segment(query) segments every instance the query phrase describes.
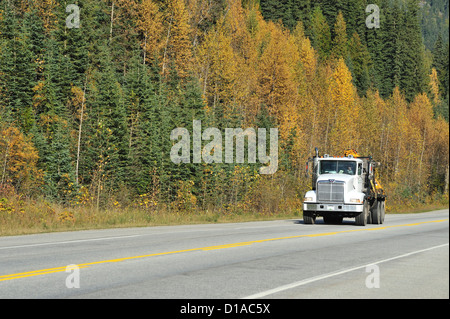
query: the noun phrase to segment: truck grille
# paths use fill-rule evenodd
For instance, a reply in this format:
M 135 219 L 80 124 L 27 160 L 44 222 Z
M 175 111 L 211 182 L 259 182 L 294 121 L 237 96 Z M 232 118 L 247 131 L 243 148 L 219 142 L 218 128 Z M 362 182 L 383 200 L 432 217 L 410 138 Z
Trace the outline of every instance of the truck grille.
M 344 182 L 334 181 L 333 182 L 329 181 L 320 181 L 319 183 L 318 181 L 317 194 L 318 198 L 317 196 L 319 202 L 344 202 L 344 187 L 345 183 Z

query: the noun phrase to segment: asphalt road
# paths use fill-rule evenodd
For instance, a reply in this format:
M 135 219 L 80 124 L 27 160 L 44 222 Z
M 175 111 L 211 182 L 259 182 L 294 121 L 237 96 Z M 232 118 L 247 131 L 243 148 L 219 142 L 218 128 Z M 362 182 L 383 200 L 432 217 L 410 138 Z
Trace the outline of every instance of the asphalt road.
M 5 237 L 0 237 L 0 298 L 126 298 L 177 299 L 306 298 L 322 299 L 347 298 L 449 298 L 449 210 L 443 210 L 425 213 L 402 215 L 387 215 L 384 225 L 355 226 L 350 218 L 341 225 L 324 225 L 319 220 L 317 225 L 304 225 L 302 220 L 288 220 L 227 224 L 180 226 L 88 231 Z

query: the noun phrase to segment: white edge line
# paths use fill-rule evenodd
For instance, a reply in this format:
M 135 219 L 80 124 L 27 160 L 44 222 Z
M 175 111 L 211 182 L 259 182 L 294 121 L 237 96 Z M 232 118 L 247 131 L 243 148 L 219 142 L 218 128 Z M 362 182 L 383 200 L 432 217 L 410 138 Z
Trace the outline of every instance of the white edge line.
M 110 237 L 100 238 L 87 239 L 77 240 L 67 241 L 55 242 L 51 242 L 35 244 L 19 245 L 14 246 L 0 247 L 0 250 L 10 249 L 19 248 L 23 248 L 41 246 L 53 245 L 66 244 L 78 243 L 82 242 L 97 241 L 111 240 L 118 239 L 123 239 L 128 238 L 139 237 L 142 235 L 131 235 L 127 236 Z
M 88 239 L 84 239 L 68 241 L 50 242 L 35 244 L 30 244 L 10 246 L 0 247 L 0 250 L 19 248 L 23 248 L 41 246 L 52 245 L 67 244 L 84 242 L 109 240 L 130 238 L 148 236 L 156 236 L 169 234 L 173 234 L 173 232 L 154 232 L 156 233 L 147 234 L 129 235 L 110 237 L 105 237 Z M 199 229 L 201 230 L 190 230 L 180 231 L 177 233 L 183 233 L 196 232 L 194 233 L 203 232 L 211 232 L 216 230 L 205 230 Z
M 448 243 L 440 245 L 420 250 L 408 253 L 394 257 L 382 260 L 364 265 L 351 268 L 326 274 L 314 277 L 285 285 L 272 289 L 259 293 L 248 296 L 240 299 L 256 299 L 260 298 L 283 291 L 301 286 L 317 281 L 340 275 L 370 266 L 402 258 L 406 257 L 423 252 L 429 251 L 435 249 L 444 247 L 450 244 Z

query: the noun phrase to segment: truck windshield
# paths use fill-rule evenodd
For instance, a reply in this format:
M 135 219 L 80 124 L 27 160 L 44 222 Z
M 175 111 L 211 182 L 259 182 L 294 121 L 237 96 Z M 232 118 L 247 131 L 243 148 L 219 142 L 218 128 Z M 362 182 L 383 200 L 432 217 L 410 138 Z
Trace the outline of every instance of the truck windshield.
M 356 171 L 356 162 L 354 161 L 345 161 L 330 160 L 326 161 L 320 161 L 320 165 L 319 172 L 320 175 L 325 174 L 342 174 L 355 175 Z

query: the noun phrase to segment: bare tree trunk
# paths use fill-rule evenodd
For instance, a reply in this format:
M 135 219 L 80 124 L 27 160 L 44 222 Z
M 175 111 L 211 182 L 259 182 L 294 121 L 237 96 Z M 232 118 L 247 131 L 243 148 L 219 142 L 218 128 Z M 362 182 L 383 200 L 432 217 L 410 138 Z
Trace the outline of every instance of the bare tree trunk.
M 138 110 L 134 119 L 132 114 L 131 117 L 131 124 L 130 129 L 129 146 L 129 156 L 131 156 L 132 140 L 133 135 L 135 126 L 136 126 L 139 121 L 139 116 L 140 114 Z
M 76 167 L 76 173 L 75 171 L 76 179 L 76 183 L 78 186 L 79 182 L 79 167 L 80 155 L 81 143 L 82 129 L 84 113 L 84 108 L 86 99 L 85 98 L 86 94 L 87 78 L 84 87 L 82 103 L 81 108 L 80 120 L 78 136 L 77 152 Z
M 330 123 L 330 113 L 328 113 L 327 120 L 327 125 L 325 135 L 325 144 L 324 142 L 325 148 L 325 153 L 328 153 L 328 138 Z
M 4 162 L 4 166 L 3 168 L 1 184 L 3 184 L 6 178 L 6 172 L 7 162 L 9 150 L 9 145 L 8 141 L 5 142 L 7 142 L 6 146 Z
M 406 170 L 408 175 L 407 176 L 408 182 L 408 186 L 411 186 L 412 179 L 413 180 L 415 179 L 411 178 L 410 179 L 411 171 L 411 161 L 412 161 L 411 159 L 412 155 L 411 157 L 412 151 L 412 146 L 410 146 L 408 159 L 407 170 Z
M 389 160 L 388 155 L 388 148 L 390 140 L 390 130 L 388 129 L 385 139 L 384 151 L 383 161 L 385 164 L 383 165 L 387 165 L 387 163 L 391 163 L 387 160 Z
M 317 109 L 317 105 L 318 104 L 314 103 L 313 116 L 312 124 L 312 128 L 310 142 L 309 147 L 308 154 L 312 154 L 313 150 L 314 137 L 316 136 L 316 123 Z
M 426 136 L 427 132 L 425 127 L 425 130 L 423 136 L 423 140 L 421 153 L 419 165 L 419 174 L 418 178 L 419 186 L 421 186 L 421 182 L 422 168 L 424 153 L 425 148 Z
M 145 37 L 144 48 L 143 66 L 144 65 L 146 65 L 146 53 L 147 47 L 146 49 L 147 45 L 147 39 L 148 37 L 146 33 Z
M 97 192 L 96 209 L 98 213 L 99 210 L 99 202 L 100 198 L 101 182 L 101 176 L 100 174 L 97 188 Z
M 209 67 L 207 64 L 206 69 L 205 75 L 204 77 L 203 94 L 205 97 L 206 95 L 207 85 L 209 73 Z
M 449 166 L 447 165 L 445 177 L 445 184 L 444 193 L 448 193 L 449 189 Z
M 397 149 L 397 153 L 395 162 L 394 171 L 394 177 L 396 177 L 398 175 L 399 171 L 399 163 L 400 151 L 401 145 L 399 142 Z
M 110 33 L 109 42 L 110 44 L 112 40 L 113 28 L 114 12 L 115 3 L 113 0 L 111 8 L 111 14 L 110 29 Z
M 167 35 L 166 44 L 165 46 L 163 58 L 162 72 L 163 76 L 165 72 L 165 68 L 167 52 L 170 36 L 171 29 L 173 20 L 173 12 L 172 14 L 169 26 Z

